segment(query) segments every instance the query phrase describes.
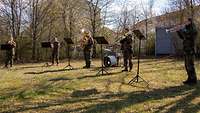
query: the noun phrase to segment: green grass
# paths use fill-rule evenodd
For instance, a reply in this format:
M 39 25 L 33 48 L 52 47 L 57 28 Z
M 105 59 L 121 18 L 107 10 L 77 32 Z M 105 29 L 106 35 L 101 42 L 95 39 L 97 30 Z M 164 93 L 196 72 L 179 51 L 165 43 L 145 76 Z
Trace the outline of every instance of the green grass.
M 98 69 L 96 67 L 100 66 L 100 61 L 93 61 L 94 68 L 88 69 L 82 69 L 84 62 L 82 61 L 73 61 L 72 65 L 76 68 L 72 71 L 62 70 L 66 63 L 62 63 L 60 66 L 40 67 L 44 64 L 32 64 L 16 65 L 11 69 L 0 69 L 0 112 L 14 112 L 33 113 L 37 112 L 42 113 L 58 113 L 62 112 L 87 113 L 117 113 L 115 112 L 124 113 L 158 113 L 162 112 L 169 113 L 177 113 L 181 112 L 186 113 L 193 113 L 200 112 L 200 85 L 194 86 L 186 86 L 181 83 L 187 78 L 184 68 L 184 62 L 171 59 L 143 59 L 141 63 L 141 71 L 140 75 L 147 81 L 150 83 L 149 88 L 145 88 L 146 84 L 142 83 L 131 85 L 127 84 L 136 73 L 136 60 L 134 60 L 134 71 L 126 73 L 121 73 L 122 68 L 118 67 L 109 69 L 109 74 L 104 76 L 96 76 Z M 196 67 L 197 75 L 200 75 L 200 66 L 199 61 L 196 61 Z

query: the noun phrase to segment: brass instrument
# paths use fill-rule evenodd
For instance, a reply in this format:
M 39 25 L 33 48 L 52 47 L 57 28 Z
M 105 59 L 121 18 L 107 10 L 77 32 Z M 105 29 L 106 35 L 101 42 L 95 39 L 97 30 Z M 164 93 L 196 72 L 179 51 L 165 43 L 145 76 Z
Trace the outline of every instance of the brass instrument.
M 8 41 L 8 44 L 13 45 L 11 46 L 16 47 L 16 43 L 12 40 Z
M 86 44 L 87 46 L 88 40 L 89 38 L 87 36 L 83 36 L 80 40 L 80 45 L 81 47 L 85 47 Z
M 88 30 L 82 29 L 81 33 L 82 32 L 83 33 L 83 37 L 81 38 L 79 42 L 80 42 L 80 46 L 84 48 L 84 47 L 90 43 L 90 39 L 91 40 L 94 42 L 92 37 L 91 36 L 90 32 Z
M 185 29 L 185 26 L 189 24 L 189 22 L 185 22 L 187 23 L 177 25 L 174 27 L 167 29 L 166 28 L 166 32 L 176 32 L 182 30 L 180 29 Z

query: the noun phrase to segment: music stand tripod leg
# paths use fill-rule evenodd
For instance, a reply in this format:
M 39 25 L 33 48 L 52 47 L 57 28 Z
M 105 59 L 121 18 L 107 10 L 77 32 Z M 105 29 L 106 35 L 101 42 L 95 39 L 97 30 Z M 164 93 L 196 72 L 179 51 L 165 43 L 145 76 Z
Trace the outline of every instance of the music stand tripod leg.
M 70 49 L 70 45 L 68 43 L 68 65 L 63 69 L 72 70 L 73 70 L 73 68 L 70 63 L 71 61 L 70 52 L 69 54 Z
M 41 67 L 49 67 L 50 66 L 47 60 L 45 64 L 44 62 L 44 65 Z M 46 49 L 45 52 L 45 57 L 49 56 L 47 54 L 48 51 L 48 48 L 44 48 Z
M 101 68 L 96 75 L 101 75 L 108 74 L 107 70 L 105 68 Z
M 104 71 L 106 75 L 107 73 L 108 75 L 108 73 L 104 66 L 103 61 L 104 63 L 103 52 L 103 47 L 101 43 L 101 68 L 97 74 L 96 75 L 104 75 Z M 102 74 L 100 74 L 100 73 L 101 73 Z
M 138 64 L 137 71 L 137 75 L 132 79 L 131 80 L 128 84 L 139 83 L 139 82 L 143 82 L 147 84 L 147 88 L 149 85 L 147 81 L 146 81 L 139 75 L 140 71 L 140 60 L 141 46 L 141 38 L 139 38 L 139 45 L 138 50 L 139 48 L 138 53 Z
M 104 71 L 107 75 L 108 74 L 107 70 L 104 68 L 103 69 L 103 73 Z
M 74 68 L 70 65 L 68 65 L 64 67 L 64 69 L 71 70 Z
M 149 85 L 149 83 L 140 76 L 138 75 L 132 79 L 131 80 L 128 84 L 139 83 L 139 82 L 143 82 L 147 84 L 148 87 Z

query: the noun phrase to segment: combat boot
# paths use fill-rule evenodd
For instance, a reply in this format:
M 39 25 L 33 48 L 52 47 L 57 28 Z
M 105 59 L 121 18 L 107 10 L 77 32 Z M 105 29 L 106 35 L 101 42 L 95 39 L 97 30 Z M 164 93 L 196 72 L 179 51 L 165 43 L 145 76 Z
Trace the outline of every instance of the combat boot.
M 128 72 L 128 69 L 126 67 L 123 71 L 122 69 L 122 72 Z
M 192 80 L 187 80 L 183 82 L 183 84 L 190 85 L 196 85 L 197 84 L 197 80 L 195 79 L 190 79 Z
M 130 65 L 130 70 L 129 70 L 131 73 L 133 66 L 133 64 Z

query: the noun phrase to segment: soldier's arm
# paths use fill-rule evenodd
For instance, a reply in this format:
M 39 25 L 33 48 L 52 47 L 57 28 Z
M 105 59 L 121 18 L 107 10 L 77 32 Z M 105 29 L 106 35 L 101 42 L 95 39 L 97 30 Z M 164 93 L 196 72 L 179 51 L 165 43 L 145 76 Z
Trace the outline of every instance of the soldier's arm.
M 13 42 L 13 46 L 16 47 L 16 42 Z
M 54 46 L 51 42 L 51 48 L 54 48 Z
M 197 28 L 196 28 L 195 24 L 193 24 L 193 28 L 192 33 L 194 37 L 195 35 L 195 38 L 198 34 Z

